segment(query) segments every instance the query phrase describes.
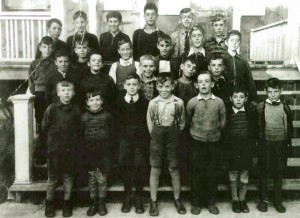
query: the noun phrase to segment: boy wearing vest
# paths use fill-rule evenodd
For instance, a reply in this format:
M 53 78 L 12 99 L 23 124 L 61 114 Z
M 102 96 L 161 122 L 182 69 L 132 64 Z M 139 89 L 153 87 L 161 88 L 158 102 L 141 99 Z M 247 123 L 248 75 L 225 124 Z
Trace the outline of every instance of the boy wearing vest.
M 150 180 L 150 185 L 151 203 L 149 212 L 150 216 L 158 216 L 159 214 L 157 203 L 157 191 L 164 158 L 166 158 L 168 162 L 168 168 L 171 176 L 174 195 L 174 204 L 179 214 L 185 214 L 186 210 L 180 199 L 180 188 L 181 190 L 180 177 L 178 163 L 178 152 L 179 136 L 185 125 L 185 113 L 184 104 L 182 100 L 172 94 L 174 87 L 174 80 L 167 74 L 160 74 L 157 79 L 157 84 L 156 86 L 159 93 L 159 96 L 150 101 L 147 114 L 147 123 L 150 135 L 151 135 L 150 150 L 150 163 L 151 167 Z
M 280 80 L 276 78 L 270 78 L 266 83 L 265 88 L 267 96 L 266 100 L 258 104 L 256 108 L 258 125 L 257 131 L 258 129 L 259 163 L 258 161 L 260 180 L 260 195 L 261 200 L 257 207 L 259 211 L 264 212 L 268 211 L 268 189 L 267 184 L 269 178 L 272 178 L 274 182 L 274 208 L 280 213 L 286 212 L 286 208 L 282 204 L 282 181 L 284 172 L 287 166 L 287 154 L 288 146 L 292 146 L 291 140 L 293 132 L 293 127 L 291 111 L 288 105 L 281 101 L 280 98 L 282 91 L 282 84 Z

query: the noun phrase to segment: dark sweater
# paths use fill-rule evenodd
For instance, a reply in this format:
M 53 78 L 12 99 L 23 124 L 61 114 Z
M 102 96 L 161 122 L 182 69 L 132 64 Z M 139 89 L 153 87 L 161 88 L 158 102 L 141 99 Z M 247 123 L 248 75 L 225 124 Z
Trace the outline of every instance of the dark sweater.
M 229 86 L 225 77 L 222 76 L 222 77 L 217 80 L 213 79 L 214 85 L 214 87 L 212 89 L 212 93 L 216 96 L 222 99 L 226 106 L 229 102 Z
M 85 75 L 87 75 L 90 71 L 90 69 L 87 64 L 87 61 L 83 63 L 77 62 L 78 61 L 73 61 L 70 67 L 73 69 L 71 70 L 78 72 L 78 75 L 79 73 L 81 79 L 83 79 Z
M 206 61 L 205 56 L 200 52 L 196 53 L 194 53 L 188 56 L 188 54 L 184 53 L 183 54 L 181 57 L 181 64 L 182 62 L 185 58 L 190 57 L 195 60 L 197 72 L 206 71 L 208 70 L 208 65 Z
M 194 82 L 192 81 L 189 83 L 184 82 L 180 77 L 176 82 L 175 85 L 174 92 L 172 93 L 178 97 L 183 100 L 185 107 L 190 99 L 191 99 L 197 95 L 197 91 L 194 85 Z
M 209 56 L 211 52 L 215 52 L 217 51 L 223 53 L 226 51 L 227 51 L 227 47 L 225 43 L 226 38 L 224 36 L 223 39 L 219 42 L 218 43 L 215 37 L 212 37 L 208 39 L 204 42 L 203 47 L 205 50 L 206 56 Z
M 89 33 L 86 31 L 84 34 L 84 38 L 88 41 L 89 45 L 90 48 L 95 50 L 98 51 L 99 51 L 99 45 L 98 40 L 96 35 Z M 82 39 L 82 36 L 81 36 L 76 33 L 74 37 L 74 35 L 69 36 L 66 41 L 67 48 L 68 50 L 72 55 L 74 58 L 74 50 L 75 44 L 74 38 Z

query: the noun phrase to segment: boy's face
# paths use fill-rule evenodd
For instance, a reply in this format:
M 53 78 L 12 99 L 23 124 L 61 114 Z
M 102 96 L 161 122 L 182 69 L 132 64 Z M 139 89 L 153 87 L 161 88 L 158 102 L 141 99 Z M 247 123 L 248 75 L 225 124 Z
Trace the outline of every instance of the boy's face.
M 191 78 L 193 75 L 194 77 L 194 75 L 196 71 L 196 64 L 191 62 L 192 61 L 187 60 L 189 61 L 186 61 L 183 65 L 182 63 L 180 67 L 181 69 L 183 74 L 182 75 L 187 78 Z
M 69 57 L 67 56 L 60 56 L 62 57 L 57 57 L 55 61 L 55 63 L 58 69 L 59 70 L 64 73 L 67 72 L 68 68 L 70 64 Z
M 207 95 L 207 94 L 211 94 L 211 89 L 212 89 L 214 85 L 211 79 L 211 76 L 208 74 L 200 74 L 197 79 L 196 88 L 199 90 L 200 94 Z
M 222 36 L 224 34 L 225 28 L 225 24 L 224 20 L 221 20 L 217 21 L 212 24 L 212 28 L 216 36 Z
M 130 94 L 128 95 L 133 96 L 137 94 L 140 88 L 140 84 L 138 80 L 139 79 L 132 78 L 130 79 L 125 81 L 124 86 L 125 91 L 126 89 L 127 94 Z
M 170 83 L 172 82 L 168 80 L 164 83 L 163 84 L 158 82 L 156 86 L 157 89 L 161 98 L 168 99 L 172 94 L 173 89 L 174 91 L 174 84 Z
M 145 25 L 152 26 L 156 25 L 156 21 L 158 17 L 158 15 L 155 10 L 151 9 L 147 9 L 144 14 L 144 18 L 146 23 L 147 24 Z
M 54 39 L 58 39 L 61 33 L 62 29 L 62 27 L 57 23 L 53 22 L 48 30 L 49 35 Z
M 239 109 L 241 109 L 244 105 L 247 100 L 247 98 L 245 94 L 246 93 L 240 92 L 236 92 L 231 95 L 233 96 L 230 96 L 230 100 L 232 103 L 234 108 Z
M 221 76 L 222 72 L 223 72 L 225 67 L 223 63 L 223 59 L 214 59 L 216 60 L 211 60 L 209 65 L 208 66 L 209 71 L 213 74 L 213 76 L 217 77 Z
M 280 98 L 281 93 L 282 91 L 281 89 L 268 87 L 266 91 L 267 93 L 268 98 L 271 102 L 275 102 L 279 100 Z
M 89 51 L 89 47 L 88 47 L 87 43 L 81 44 L 75 43 L 75 45 L 74 52 L 81 58 L 86 58 Z
M 107 20 L 109 21 L 107 21 L 110 32 L 115 33 L 119 31 L 120 22 L 118 18 L 117 18 L 112 17 Z
M 103 101 L 100 95 L 95 95 L 97 96 L 90 97 L 88 98 L 86 104 L 87 102 L 87 105 L 91 111 L 97 111 L 101 108 L 102 108 Z
M 87 23 L 87 19 L 86 21 L 83 17 L 79 17 L 74 21 L 74 25 L 77 32 L 81 34 L 86 30 Z
M 140 65 L 142 73 L 146 78 L 151 78 L 155 69 L 156 69 L 154 62 L 155 61 L 149 60 L 143 60 Z
M 199 30 L 194 30 L 193 32 L 192 30 L 191 37 L 190 35 L 192 45 L 196 48 L 198 48 L 202 46 L 203 40 L 203 33 Z
M 46 58 L 47 58 L 52 54 L 53 50 L 53 44 L 48 45 L 43 43 L 39 46 L 40 53 L 41 52 L 43 57 Z
M 71 101 L 74 95 L 75 95 L 74 87 L 71 83 L 69 86 L 62 86 L 60 83 L 57 88 L 57 94 L 60 99 L 60 101 L 64 104 L 69 104 Z
M 170 42 L 167 42 L 163 40 L 161 41 L 157 44 L 157 48 L 159 49 L 160 53 L 161 56 L 163 57 L 167 57 L 169 54 L 171 47 Z
M 193 20 L 193 16 L 191 12 L 187 12 L 189 13 L 184 13 L 180 14 L 180 21 L 182 25 L 185 29 L 189 29 L 191 25 Z
M 87 63 L 90 68 L 92 72 L 99 72 L 103 65 L 102 63 L 102 59 L 101 55 L 97 54 L 92 54 L 94 55 L 91 55 L 90 59 Z
M 118 52 L 123 60 L 127 60 L 131 58 L 132 54 L 132 48 L 131 48 L 129 43 L 125 43 L 120 46 L 119 47 Z
M 239 48 L 240 44 L 240 37 L 237 35 L 231 35 L 225 42 L 228 47 L 228 50 L 235 51 Z

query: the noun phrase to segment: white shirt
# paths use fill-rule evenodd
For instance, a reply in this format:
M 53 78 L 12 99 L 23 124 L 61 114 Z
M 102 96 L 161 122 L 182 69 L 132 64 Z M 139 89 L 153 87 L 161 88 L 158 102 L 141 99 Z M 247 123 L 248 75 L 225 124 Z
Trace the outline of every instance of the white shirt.
M 200 100 L 206 100 L 211 99 L 215 100 L 216 99 L 214 94 L 210 94 L 212 95 L 208 98 L 205 98 L 199 94 L 198 93 L 197 98 L 198 102 Z
M 62 72 L 63 71 L 58 70 L 59 74 L 60 72 L 65 79 L 65 77 L 66 73 Z
M 202 56 L 205 56 L 205 51 L 203 47 L 200 49 L 201 50 L 196 52 L 193 48 L 192 46 L 191 48 L 188 55 L 189 56 L 193 54 L 195 54 L 199 52 L 200 52 L 204 55 Z
M 139 98 L 139 94 L 137 93 L 136 95 L 132 96 L 130 96 L 127 92 L 125 96 L 126 97 L 124 97 L 126 102 L 129 103 L 130 103 L 131 99 L 132 97 L 134 102 L 135 103 Z
M 236 109 L 238 108 L 232 107 L 232 108 L 235 114 L 239 112 L 240 111 L 244 111 L 245 113 L 245 109 L 244 106 L 240 109 Z

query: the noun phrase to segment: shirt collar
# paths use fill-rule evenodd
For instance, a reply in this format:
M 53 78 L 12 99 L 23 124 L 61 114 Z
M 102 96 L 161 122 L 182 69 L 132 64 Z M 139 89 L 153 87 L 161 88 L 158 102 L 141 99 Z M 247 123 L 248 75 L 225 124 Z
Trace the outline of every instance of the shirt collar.
M 265 100 L 267 101 L 266 102 L 270 104 L 272 104 L 272 102 L 269 98 Z M 282 102 L 280 100 L 280 99 L 275 102 L 279 103 Z
M 142 72 L 141 76 L 141 80 L 145 83 L 148 83 L 154 81 L 156 81 L 156 77 L 154 75 L 150 78 L 146 78 Z
M 199 52 L 196 53 L 194 49 L 193 48 L 192 46 L 191 48 L 188 55 L 189 56 L 193 54 L 196 54 L 200 52 L 201 53 L 205 56 L 205 51 L 203 47 L 201 48 Z
M 212 93 L 210 97 L 207 99 L 203 98 L 200 94 L 197 95 L 197 99 L 198 101 L 201 100 L 206 100 L 211 99 L 215 100 L 216 98 L 214 94 Z
M 65 79 L 66 71 L 65 73 L 61 71 L 58 69 L 58 71 L 61 75 L 62 73 L 62 75 Z
M 155 101 L 166 102 L 166 103 L 173 102 L 175 100 L 175 96 L 173 94 L 169 97 L 171 98 L 166 99 L 162 98 L 159 96 L 155 99 Z
M 113 34 L 113 33 L 109 31 L 109 32 L 113 38 L 114 37 L 117 36 L 121 31 L 120 30 L 115 34 Z
M 130 59 L 126 60 L 125 60 L 121 58 L 119 60 L 121 65 L 124 66 L 128 66 L 132 64 L 133 62 L 133 58 L 131 57 Z
M 148 34 L 150 34 L 156 31 L 160 31 L 159 30 L 157 26 L 156 27 L 155 31 L 151 32 L 149 32 L 149 31 L 145 29 L 145 26 L 143 30 Z
M 232 108 L 235 114 L 240 111 L 244 111 L 245 113 L 245 109 L 244 106 L 240 109 L 238 109 L 232 106 Z
M 139 94 L 137 93 L 136 95 L 132 96 L 130 96 L 127 92 L 125 96 L 126 97 L 124 97 L 126 102 L 129 103 L 132 97 L 134 102 L 135 103 L 139 98 Z

